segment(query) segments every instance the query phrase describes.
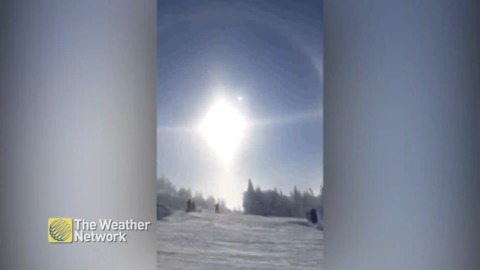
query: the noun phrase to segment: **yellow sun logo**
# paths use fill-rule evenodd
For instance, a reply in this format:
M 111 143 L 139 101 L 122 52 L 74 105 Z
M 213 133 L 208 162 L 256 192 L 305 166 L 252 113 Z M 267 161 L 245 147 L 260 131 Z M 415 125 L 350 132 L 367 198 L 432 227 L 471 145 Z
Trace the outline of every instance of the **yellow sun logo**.
M 73 237 L 73 222 L 72 218 L 48 218 L 48 241 L 51 243 L 72 243 Z

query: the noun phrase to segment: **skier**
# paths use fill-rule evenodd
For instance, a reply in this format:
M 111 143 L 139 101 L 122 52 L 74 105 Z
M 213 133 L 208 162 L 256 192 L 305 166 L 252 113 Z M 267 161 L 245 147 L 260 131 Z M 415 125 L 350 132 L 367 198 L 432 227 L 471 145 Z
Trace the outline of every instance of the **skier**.
M 187 213 L 191 211 L 192 207 L 192 203 L 190 199 L 189 200 L 188 198 L 186 211 Z
M 311 208 L 310 211 L 310 219 L 312 220 L 310 220 L 313 224 L 317 224 L 318 223 L 318 219 L 317 212 L 315 208 Z
M 217 202 L 215 205 L 215 212 L 218 213 L 219 213 L 219 205 Z

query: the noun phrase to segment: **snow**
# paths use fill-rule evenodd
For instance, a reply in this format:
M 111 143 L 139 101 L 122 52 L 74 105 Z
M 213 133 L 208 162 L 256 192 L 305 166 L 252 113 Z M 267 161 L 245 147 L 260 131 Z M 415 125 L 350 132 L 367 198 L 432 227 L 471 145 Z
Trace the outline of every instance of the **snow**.
M 323 255 L 323 232 L 316 229 L 304 219 L 255 216 L 236 213 L 228 214 L 216 214 L 212 212 L 192 213 L 177 212 L 157 222 L 157 253 L 158 269 L 266 269 L 322 269 Z

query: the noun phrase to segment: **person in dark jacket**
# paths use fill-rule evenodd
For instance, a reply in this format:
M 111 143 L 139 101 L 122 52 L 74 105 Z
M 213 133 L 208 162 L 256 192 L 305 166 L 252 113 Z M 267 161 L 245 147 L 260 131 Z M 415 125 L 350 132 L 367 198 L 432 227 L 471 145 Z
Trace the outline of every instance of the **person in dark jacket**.
M 317 212 L 315 208 L 311 208 L 311 209 L 306 211 L 306 217 L 308 221 L 314 224 L 317 224 L 318 222 L 318 216 Z
M 187 214 L 189 212 L 191 212 L 192 208 L 192 203 L 190 199 L 187 201 L 187 206 L 186 210 Z
M 317 212 L 315 208 L 311 208 L 313 209 L 310 209 L 310 213 L 311 221 L 313 224 L 317 224 L 318 223 L 318 219 Z

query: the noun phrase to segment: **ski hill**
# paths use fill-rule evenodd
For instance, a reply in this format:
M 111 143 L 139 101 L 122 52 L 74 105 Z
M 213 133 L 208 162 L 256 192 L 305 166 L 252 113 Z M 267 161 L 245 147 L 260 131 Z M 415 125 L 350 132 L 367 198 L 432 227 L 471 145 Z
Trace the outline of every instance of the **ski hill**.
M 228 214 L 216 214 L 212 212 L 196 212 L 192 213 L 176 212 L 175 213 L 157 222 L 157 255 L 158 269 L 206 269 L 210 270 L 219 269 L 260 269 L 264 270 L 275 269 L 322 269 L 323 261 L 323 232 L 314 227 L 304 219 L 292 218 L 268 217 L 232 213 Z

